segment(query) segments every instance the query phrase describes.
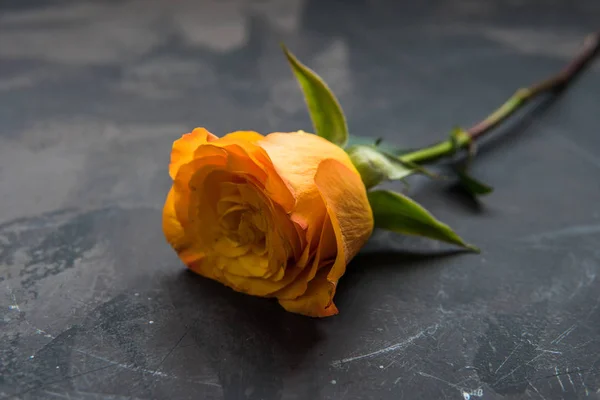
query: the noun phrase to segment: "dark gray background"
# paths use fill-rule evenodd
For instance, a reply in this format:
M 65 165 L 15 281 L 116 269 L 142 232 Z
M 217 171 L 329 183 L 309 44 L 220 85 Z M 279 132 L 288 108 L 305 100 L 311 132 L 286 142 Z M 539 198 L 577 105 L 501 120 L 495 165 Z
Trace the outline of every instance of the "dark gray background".
M 443 138 L 455 124 L 472 124 L 494 109 L 517 89 L 560 69 L 577 50 L 585 34 L 599 28 L 600 1 L 535 0 L 325 1 L 321 0 L 251 1 L 137 0 L 115 1 L 1 1 L 0 9 L 0 398 L 37 399 L 516 399 L 600 399 L 600 119 L 600 63 L 593 64 L 560 99 L 503 128 L 481 149 L 473 173 L 496 189 L 478 205 L 468 201 L 448 182 L 429 182 L 419 177 L 411 180 L 410 194 L 482 251 L 480 255 L 453 252 L 452 246 L 379 233 L 351 264 L 335 298 L 341 315 L 320 321 L 286 313 L 273 301 L 245 296 L 187 272 L 163 238 L 160 225 L 162 203 L 171 183 L 166 170 L 172 141 L 199 125 L 218 135 L 240 129 L 264 132 L 311 129 L 302 97 L 279 47 L 280 40 L 325 78 L 339 96 L 354 134 L 380 136 L 397 145 L 421 146 Z

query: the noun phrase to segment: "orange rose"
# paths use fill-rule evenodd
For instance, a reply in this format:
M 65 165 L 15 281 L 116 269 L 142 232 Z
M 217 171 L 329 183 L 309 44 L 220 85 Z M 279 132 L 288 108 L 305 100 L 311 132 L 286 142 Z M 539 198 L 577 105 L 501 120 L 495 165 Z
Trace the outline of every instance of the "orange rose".
M 202 128 L 197 128 L 174 142 L 169 170 L 173 185 L 167 197 L 163 212 L 163 232 L 183 262 L 194 272 L 250 295 L 276 298 L 287 311 L 315 317 L 324 317 L 338 314 L 333 299 L 338 281 L 345 272 L 346 266 L 370 237 L 373 227 L 373 218 L 365 187 L 358 172 L 343 149 L 318 136 L 304 132 L 260 134 L 246 131 L 234 132 L 219 138 Z

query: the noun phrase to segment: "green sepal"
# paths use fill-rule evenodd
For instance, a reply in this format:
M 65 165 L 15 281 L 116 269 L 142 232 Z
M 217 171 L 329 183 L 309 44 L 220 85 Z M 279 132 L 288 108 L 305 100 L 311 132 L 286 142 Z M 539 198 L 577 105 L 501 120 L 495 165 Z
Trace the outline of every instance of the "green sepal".
M 369 189 L 386 180 L 401 180 L 414 173 L 422 173 L 431 177 L 436 177 L 436 175 L 426 170 L 422 167 L 414 163 L 402 160 L 402 159 L 386 153 L 373 146 L 365 145 L 355 145 L 350 147 L 346 150 L 351 160 L 360 174 L 364 184 Z
M 379 150 L 393 156 L 399 156 L 415 151 L 415 149 L 407 148 L 399 148 L 388 144 L 381 138 L 376 138 L 359 136 L 352 134 L 348 136 L 347 148 L 357 145 L 365 145 L 375 147 Z

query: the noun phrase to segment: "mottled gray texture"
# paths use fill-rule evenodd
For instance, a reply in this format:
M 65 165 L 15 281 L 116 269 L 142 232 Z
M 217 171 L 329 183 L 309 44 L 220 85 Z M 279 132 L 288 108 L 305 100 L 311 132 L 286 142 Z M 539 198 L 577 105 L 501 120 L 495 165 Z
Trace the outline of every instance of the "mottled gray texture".
M 282 42 L 329 81 L 347 112 L 351 131 L 406 146 L 424 145 L 444 137 L 455 124 L 472 124 L 520 87 L 559 69 L 575 51 L 586 33 L 600 27 L 600 1 L 533 0 L 529 1 L 453 0 L 408 1 L 238 0 L 0 1 L 0 398 L 35 399 L 463 399 L 600 399 L 600 118 L 600 69 L 597 62 L 560 99 L 509 125 L 482 147 L 473 174 L 497 189 L 478 205 L 466 201 L 450 183 L 413 178 L 409 193 L 470 242 L 482 247 L 482 254 L 452 253 L 450 246 L 379 233 L 352 263 L 335 299 L 341 315 L 319 321 L 283 312 L 275 302 L 245 296 L 187 272 L 163 238 L 160 225 L 161 206 L 170 184 L 167 169 L 171 141 L 198 125 L 220 134 L 244 128 L 263 132 L 311 129 L 303 100 L 277 43 Z

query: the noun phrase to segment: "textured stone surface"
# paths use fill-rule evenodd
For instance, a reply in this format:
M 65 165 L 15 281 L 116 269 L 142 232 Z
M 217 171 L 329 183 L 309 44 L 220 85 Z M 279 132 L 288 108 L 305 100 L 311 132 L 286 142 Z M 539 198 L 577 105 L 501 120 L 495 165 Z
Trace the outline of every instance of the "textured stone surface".
M 600 145 L 598 113 L 600 73 L 597 62 L 560 99 L 503 128 L 482 147 L 473 173 L 496 189 L 478 205 L 466 202 L 450 183 L 413 178 L 409 194 L 483 250 L 480 255 L 457 253 L 437 243 L 378 233 L 341 280 L 336 302 L 342 314 L 322 321 L 287 314 L 271 301 L 245 296 L 187 272 L 161 236 L 160 208 L 170 184 L 167 169 L 171 141 L 200 125 L 219 135 L 234 130 L 281 131 L 311 128 L 303 101 L 278 45 L 280 40 L 329 82 L 348 114 L 351 131 L 407 146 L 425 145 L 444 137 L 452 126 L 476 122 L 520 87 L 558 70 L 578 48 L 585 33 L 599 28 L 600 4 L 597 0 L 570 2 L 555 0 L 511 1 L 471 0 L 391 1 L 237 0 L 0 1 L 0 398 L 35 399 L 480 399 L 600 399 Z

